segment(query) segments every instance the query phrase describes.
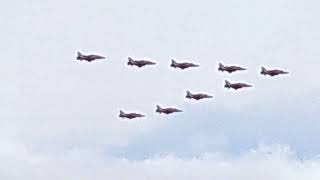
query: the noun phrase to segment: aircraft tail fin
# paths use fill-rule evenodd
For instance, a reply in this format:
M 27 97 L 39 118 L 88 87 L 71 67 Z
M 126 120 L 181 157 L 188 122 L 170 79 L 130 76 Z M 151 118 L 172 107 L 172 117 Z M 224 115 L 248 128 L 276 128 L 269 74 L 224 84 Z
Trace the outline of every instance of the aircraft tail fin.
M 220 71 L 224 71 L 225 69 L 225 67 L 221 62 L 217 65 L 219 65 L 218 70 Z
M 192 93 L 190 91 L 186 91 L 187 95 L 188 96 L 192 96 Z
M 77 59 L 80 59 L 80 61 L 83 56 L 81 52 L 79 50 L 77 53 Z
M 128 61 L 130 61 L 127 63 L 133 64 L 134 61 L 132 57 L 128 57 Z
M 228 80 L 225 80 L 225 84 L 228 86 L 232 85 L 231 84 Z
M 128 60 L 127 64 L 129 65 L 133 65 L 134 63 L 134 62 L 133 58 L 129 57 L 128 56 Z
M 159 112 L 163 109 L 159 106 L 161 105 L 156 105 L 156 112 Z
M 176 67 L 177 66 L 177 62 L 173 59 L 171 59 L 171 67 Z
M 124 111 L 120 110 L 120 116 L 124 116 L 125 115 Z

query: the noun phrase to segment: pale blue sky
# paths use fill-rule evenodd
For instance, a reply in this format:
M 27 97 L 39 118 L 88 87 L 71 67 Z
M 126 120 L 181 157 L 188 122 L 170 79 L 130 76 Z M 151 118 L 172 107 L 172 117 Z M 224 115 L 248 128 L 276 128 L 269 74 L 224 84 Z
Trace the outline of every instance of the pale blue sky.
M 139 170 L 131 160 L 137 160 L 139 167 L 148 168 L 144 161 L 163 153 L 172 153 L 179 155 L 172 160 L 180 163 L 179 156 L 194 158 L 200 154 L 220 152 L 232 154 L 242 159 L 241 152 L 249 152 L 253 149 L 259 149 L 259 144 L 289 146 L 301 157 L 314 157 L 319 154 L 320 148 L 318 141 L 320 125 L 317 113 L 320 104 L 319 57 L 320 25 L 319 21 L 318 1 L 279 0 L 259 1 L 249 0 L 203 1 L 151 1 L 143 0 L 131 1 L 121 0 L 93 1 L 77 0 L 62 1 L 36 0 L 24 1 L 15 0 L 3 2 L 0 8 L 1 42 L 0 80 L 2 85 L 0 89 L 0 139 L 3 143 L 0 152 L 0 159 L 16 168 L 21 167 L 22 176 L 33 180 L 42 177 L 36 175 L 35 167 L 43 167 L 43 177 L 58 174 L 62 177 L 76 178 L 75 172 L 87 172 L 81 179 L 94 179 L 93 171 L 86 171 L 88 162 L 96 165 L 97 174 L 109 168 L 99 160 L 118 159 L 127 159 L 129 164 L 124 165 L 121 160 L 116 167 L 130 166 L 131 170 L 129 174 Z M 157 66 L 137 70 L 126 66 L 128 56 L 139 58 L 148 57 L 158 62 Z M 200 63 L 201 67 L 183 72 L 169 68 L 169 62 L 172 58 Z M 290 76 L 267 78 L 259 75 L 261 65 L 271 68 L 276 67 L 290 70 Z M 96 53 L 106 56 L 107 60 L 89 64 L 75 61 L 78 49 L 84 53 Z M 184 99 L 186 89 L 196 92 L 207 92 L 214 95 L 214 100 L 194 103 Z M 222 87 L 225 79 L 232 81 L 243 81 L 253 84 L 254 88 L 237 92 L 228 91 Z M 182 114 L 165 117 L 154 113 L 156 104 L 180 107 L 186 111 Z M 250 70 L 230 75 L 217 71 L 218 62 L 243 65 Z M 122 121 L 118 118 L 119 108 L 129 111 L 137 111 L 147 114 L 147 118 L 131 122 Z M 0 177 L 11 180 L 19 177 L 0 168 Z M 71 169 L 53 171 L 51 165 L 63 164 Z M 162 159 L 160 168 L 164 168 L 169 161 Z M 180 179 L 169 174 L 166 179 Z M 229 179 L 224 175 L 211 177 Z M 195 178 L 206 179 L 200 173 Z M 0 167 L 10 167 L 5 164 L 0 163 Z M 291 165 L 291 158 L 284 162 Z M 103 178 L 97 175 L 95 179 Z
M 236 112 L 215 105 L 194 107 L 190 105 L 185 107 L 192 115 L 185 114 L 166 121 L 166 125 L 156 130 L 145 133 L 135 140 L 130 143 L 128 147 L 117 149 L 113 149 L 113 153 L 120 157 L 123 156 L 133 159 L 143 159 L 156 154 L 164 154 L 173 153 L 181 157 L 190 158 L 206 152 L 226 152 L 237 155 L 246 151 L 252 148 L 256 148 L 262 144 L 284 144 L 288 145 L 296 151 L 300 158 L 309 158 L 318 155 L 320 150 L 320 146 L 316 137 L 318 136 L 319 123 L 317 117 L 312 116 L 318 112 L 318 105 L 310 103 L 309 108 L 302 108 L 302 104 L 298 105 L 283 105 L 279 104 L 277 107 L 265 105 L 252 105 L 240 111 Z

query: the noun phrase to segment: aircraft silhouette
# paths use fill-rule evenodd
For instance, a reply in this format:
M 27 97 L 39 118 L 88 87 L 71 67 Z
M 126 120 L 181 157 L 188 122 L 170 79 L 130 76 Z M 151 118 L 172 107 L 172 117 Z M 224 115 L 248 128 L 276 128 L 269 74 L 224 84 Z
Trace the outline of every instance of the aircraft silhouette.
M 187 62 L 179 63 L 177 62 L 173 59 L 171 59 L 171 67 L 175 68 L 179 68 L 183 70 L 191 67 L 199 67 L 199 65 L 193 63 Z
M 271 70 L 267 70 L 266 68 L 262 66 L 261 69 L 261 70 L 260 74 L 264 75 L 268 75 L 272 77 L 275 76 L 282 74 L 289 74 L 289 72 L 283 70 L 275 69 Z
M 146 116 L 141 114 L 135 113 L 125 113 L 124 111 L 120 110 L 120 112 L 119 117 L 124 118 L 132 119 L 137 118 L 144 117 Z
M 196 94 L 193 94 L 189 91 L 185 92 L 187 93 L 186 98 L 198 100 L 206 98 L 213 98 L 213 96 L 205 94 L 200 93 Z
M 136 66 L 140 68 L 147 65 L 155 65 L 156 63 L 151 61 L 145 60 L 135 60 L 130 57 L 128 57 L 128 60 L 127 65 Z
M 94 61 L 98 59 L 105 59 L 105 58 L 104 56 L 96 55 L 90 54 L 92 55 L 83 55 L 81 52 L 77 52 L 77 60 L 82 61 L 82 60 L 87 61 L 89 62 Z
M 221 63 L 219 63 L 219 67 L 218 70 L 224 72 L 222 71 L 227 71 L 228 73 L 232 73 L 236 71 L 241 71 L 246 70 L 248 69 L 238 66 L 226 66 Z
M 160 113 L 169 114 L 179 112 L 184 112 L 182 110 L 175 108 L 170 107 L 166 108 L 163 108 L 158 105 L 156 107 L 156 112 L 162 114 Z
M 253 86 L 245 83 L 230 83 L 229 81 L 225 80 L 225 86 L 223 87 L 230 89 L 231 88 L 236 90 L 247 87 L 251 87 Z

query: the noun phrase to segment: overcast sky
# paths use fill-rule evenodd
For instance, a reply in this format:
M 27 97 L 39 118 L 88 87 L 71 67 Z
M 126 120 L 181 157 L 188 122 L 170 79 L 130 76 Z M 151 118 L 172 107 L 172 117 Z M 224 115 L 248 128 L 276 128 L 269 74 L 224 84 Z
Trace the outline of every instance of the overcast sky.
M 320 30 L 318 1 L 278 0 L 261 1 L 247 0 L 155 1 L 140 0 L 132 1 L 120 0 L 96 1 L 74 0 L 65 1 L 33 0 L 25 1 L 13 0 L 2 2 L 0 8 L 1 42 L 0 80 L 2 85 L 0 91 L 0 179 L 13 180 L 62 179 L 98 180 L 107 179 L 184 179 L 252 180 L 257 179 L 320 179 L 320 164 L 318 157 L 320 146 L 318 141 L 320 125 L 318 113 L 320 105 L 319 52 Z M 156 61 L 158 65 L 137 69 L 126 65 L 128 55 L 137 58 L 148 58 Z M 200 64 L 200 68 L 181 71 L 169 68 L 171 58 Z M 290 75 L 271 78 L 259 75 L 261 66 L 290 70 Z M 87 54 L 94 53 L 106 56 L 106 60 L 89 63 L 76 61 L 77 50 Z M 213 95 L 215 99 L 196 102 L 185 100 L 185 90 L 193 92 L 205 92 Z M 248 71 L 229 74 L 216 71 L 219 62 L 247 67 Z M 185 113 L 167 116 L 155 114 L 156 104 L 181 108 Z M 237 91 L 223 89 L 224 80 L 254 84 L 253 88 Z M 119 109 L 146 114 L 146 118 L 129 121 L 118 119 Z

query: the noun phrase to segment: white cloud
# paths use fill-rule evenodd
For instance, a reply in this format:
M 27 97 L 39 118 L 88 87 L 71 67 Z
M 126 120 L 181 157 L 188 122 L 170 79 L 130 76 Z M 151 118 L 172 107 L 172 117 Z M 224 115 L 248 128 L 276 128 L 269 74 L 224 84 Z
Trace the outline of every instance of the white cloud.
M 16 158 L 13 156 L 3 156 L 3 153 L 0 154 L 0 175 L 1 179 L 12 180 L 39 180 L 43 179 L 52 180 L 68 179 L 91 180 L 116 179 L 123 180 L 140 180 L 149 179 L 160 180 L 164 179 L 173 180 L 210 180 L 214 179 L 227 180 L 254 180 L 258 179 L 263 180 L 281 180 L 285 179 L 296 180 L 318 180 L 320 177 L 320 160 L 316 159 L 303 160 L 299 159 L 289 147 L 276 145 L 272 146 L 262 146 L 256 149 L 249 150 L 238 155 L 232 155 L 217 153 L 202 154 L 196 157 L 186 159 L 180 158 L 172 154 L 152 157 L 141 161 L 132 161 L 125 159 L 121 159 L 113 158 L 99 151 L 87 149 L 73 149 L 61 154 L 36 154 L 29 152 L 27 157 L 23 158 Z

